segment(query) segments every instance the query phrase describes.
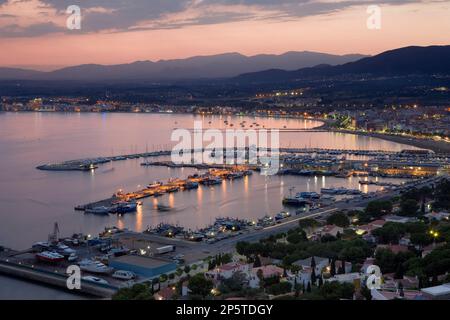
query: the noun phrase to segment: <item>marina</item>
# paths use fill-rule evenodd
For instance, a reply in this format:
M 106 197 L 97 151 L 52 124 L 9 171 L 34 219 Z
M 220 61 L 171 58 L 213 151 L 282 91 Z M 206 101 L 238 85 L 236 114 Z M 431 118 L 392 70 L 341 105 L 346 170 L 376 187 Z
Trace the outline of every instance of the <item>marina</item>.
M 96 204 L 91 207 L 109 207 L 113 194 L 122 189 L 130 192 L 144 189 L 153 181 L 167 181 L 175 177 L 184 180 L 195 174 L 203 174 L 207 170 L 185 167 L 177 168 L 142 166 L 146 154 L 169 149 L 171 127 L 190 128 L 193 120 L 202 120 L 206 129 L 211 127 L 225 129 L 224 121 L 238 126 L 243 120 L 250 124 L 256 122 L 267 128 L 312 128 L 322 125 L 319 121 L 288 118 L 266 118 L 206 116 L 163 114 L 91 114 L 39 113 L 4 113 L 0 118 L 0 144 L 3 154 L 0 160 L 2 167 L 9 169 L 0 171 L 0 189 L 9 191 L 0 194 L 4 212 L 15 212 L 7 217 L 15 228 L 0 227 L 0 244 L 24 249 L 32 240 L 47 235 L 38 225 L 49 225 L 58 220 L 65 234 L 84 232 L 94 234 L 100 232 L 105 224 L 116 225 L 138 231 L 162 223 L 180 224 L 192 229 L 198 229 L 212 223 L 217 216 L 241 217 L 252 221 L 283 210 L 281 199 L 288 194 L 288 187 L 297 186 L 297 191 L 311 191 L 320 192 L 320 188 L 344 186 L 351 189 L 358 188 L 358 180 L 351 177 L 343 179 L 330 176 L 305 176 L 285 175 L 264 177 L 256 173 L 251 176 L 235 179 L 227 179 L 220 184 L 210 187 L 202 184 L 188 192 L 168 192 L 137 200 L 144 203 L 132 214 L 77 214 L 72 208 L 81 204 Z M 378 150 L 393 154 L 412 147 L 368 137 L 322 132 L 310 133 L 306 132 L 288 133 L 281 132 L 280 137 L 284 143 L 281 147 L 287 149 L 299 149 L 323 153 L 346 149 L 372 156 Z M 98 154 L 95 170 L 57 172 L 35 169 L 38 165 L 63 163 L 70 159 L 90 159 Z M 149 161 L 167 161 L 167 156 L 149 157 Z M 377 186 L 368 185 L 368 192 L 376 191 Z M 122 155 L 143 155 L 139 159 L 134 156 L 127 158 Z M 383 181 L 398 183 L 382 176 Z M 19 130 L 23 125 L 28 131 Z M 107 198 L 106 202 L 97 201 Z

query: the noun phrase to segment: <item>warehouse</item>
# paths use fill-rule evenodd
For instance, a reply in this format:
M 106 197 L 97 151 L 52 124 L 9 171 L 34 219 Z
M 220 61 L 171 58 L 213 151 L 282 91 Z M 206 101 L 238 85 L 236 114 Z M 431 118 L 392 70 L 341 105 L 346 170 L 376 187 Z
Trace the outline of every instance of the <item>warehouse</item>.
M 124 270 L 133 272 L 140 276 L 149 278 L 159 276 L 159 275 L 172 272 L 176 270 L 177 266 L 174 262 L 161 259 L 147 257 L 134 255 L 129 255 L 111 259 L 109 262 L 109 266 L 110 266 L 117 270 Z

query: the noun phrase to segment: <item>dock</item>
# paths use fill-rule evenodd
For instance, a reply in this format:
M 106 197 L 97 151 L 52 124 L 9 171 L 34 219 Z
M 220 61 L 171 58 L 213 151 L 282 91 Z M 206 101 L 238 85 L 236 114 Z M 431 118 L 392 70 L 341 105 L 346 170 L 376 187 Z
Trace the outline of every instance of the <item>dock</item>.
M 202 167 L 206 165 L 200 165 L 202 169 L 209 169 L 208 173 L 201 175 L 196 174 L 185 179 L 179 179 L 175 178 L 169 179 L 166 183 L 158 182 L 143 189 L 127 193 L 119 192 L 116 193 L 110 198 L 82 205 L 79 205 L 74 208 L 77 211 L 84 211 L 91 209 L 102 207 L 106 207 L 109 208 L 119 203 L 124 203 L 136 201 L 142 199 L 169 193 L 194 189 L 198 188 L 199 184 L 209 185 L 220 184 L 225 179 L 239 179 L 252 174 L 252 170 L 256 170 L 256 167 L 244 165 L 209 165 Z M 175 165 L 168 161 L 166 162 L 155 162 L 155 165 L 168 166 Z
M 67 275 L 58 273 L 54 273 L 41 269 L 23 265 L 17 263 L 4 261 L 0 261 L 0 273 L 10 276 L 23 279 L 29 281 L 37 282 L 52 286 L 58 287 L 70 291 L 67 287 Z M 112 296 L 119 288 L 107 285 L 96 284 L 88 282 L 82 280 L 80 290 L 72 291 L 73 292 L 103 298 L 111 298 Z

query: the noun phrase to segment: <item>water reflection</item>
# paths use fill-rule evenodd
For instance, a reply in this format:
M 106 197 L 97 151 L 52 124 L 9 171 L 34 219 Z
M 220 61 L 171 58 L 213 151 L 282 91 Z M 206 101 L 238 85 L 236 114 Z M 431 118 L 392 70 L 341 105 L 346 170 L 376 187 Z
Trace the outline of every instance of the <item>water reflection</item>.
M 131 191 L 157 180 L 165 181 L 173 177 L 185 178 L 197 172 L 193 169 L 175 169 L 141 166 L 142 159 L 129 160 L 106 165 L 93 172 L 44 172 L 34 169 L 38 164 L 89 157 L 117 155 L 122 153 L 151 151 L 169 145 L 171 132 L 174 127 L 191 128 L 194 120 L 202 120 L 204 127 L 229 128 L 231 123 L 240 128 L 239 123 L 245 120 L 247 129 L 254 121 L 267 128 L 311 128 L 321 124 L 312 120 L 302 121 L 294 119 L 263 119 L 251 117 L 238 117 L 144 114 L 107 114 L 5 113 L 0 115 L 0 167 L 0 198 L 1 209 L 0 244 L 20 249 L 26 248 L 33 242 L 45 240 L 55 221 L 59 223 L 62 235 L 68 235 L 78 232 L 96 234 L 109 224 L 141 231 L 147 226 L 163 222 L 179 223 L 189 227 L 202 226 L 213 221 L 215 216 L 237 216 L 255 219 L 267 213 L 274 213 L 282 209 L 281 196 L 286 195 L 290 187 L 295 186 L 297 192 L 309 190 L 319 192 L 321 187 L 332 187 L 342 185 L 358 188 L 357 179 L 347 180 L 324 177 L 319 179 L 289 176 L 262 177 L 258 174 L 210 188 L 202 186 L 196 191 L 180 192 L 154 199 L 146 199 L 142 208 L 137 214 L 103 217 L 82 214 L 73 210 L 73 206 L 110 197 L 117 190 Z M 291 146 L 301 147 L 305 146 L 339 148 L 401 150 L 409 147 L 391 142 L 352 135 L 321 132 L 281 132 L 281 144 L 285 146 L 291 141 Z M 167 203 L 177 209 L 169 213 L 163 213 L 156 210 L 158 203 Z M 363 186 L 364 191 L 372 190 L 373 186 Z

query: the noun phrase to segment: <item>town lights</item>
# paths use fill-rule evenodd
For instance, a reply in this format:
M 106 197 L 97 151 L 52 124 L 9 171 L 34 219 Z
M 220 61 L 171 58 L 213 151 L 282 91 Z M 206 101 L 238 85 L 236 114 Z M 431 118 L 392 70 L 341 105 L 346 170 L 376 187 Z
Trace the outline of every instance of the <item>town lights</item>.
M 215 296 L 219 295 L 220 293 L 220 291 L 218 289 L 214 288 L 211 290 L 211 294 Z
M 430 230 L 430 235 L 434 238 L 436 239 L 439 235 L 440 234 L 436 231 L 432 230 Z

